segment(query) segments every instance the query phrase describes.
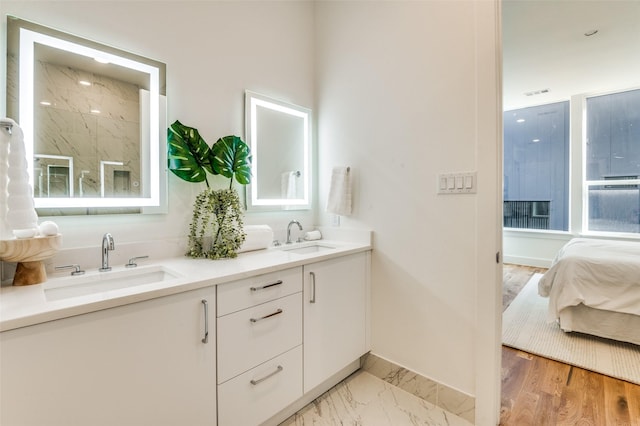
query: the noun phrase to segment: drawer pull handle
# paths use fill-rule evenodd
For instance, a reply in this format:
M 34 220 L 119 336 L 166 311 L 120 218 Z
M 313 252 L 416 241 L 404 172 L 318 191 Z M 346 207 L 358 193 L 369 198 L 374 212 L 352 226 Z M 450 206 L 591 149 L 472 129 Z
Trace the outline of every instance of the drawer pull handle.
M 277 309 L 277 311 L 259 318 L 250 318 L 250 322 L 255 323 L 262 320 L 281 314 L 284 311 L 281 309 Z
M 278 365 L 276 370 L 269 374 L 264 377 L 257 380 L 252 379 L 250 382 L 252 385 L 256 385 L 264 381 L 278 373 L 282 371 L 283 371 L 283 367 L 280 365 Z
M 314 272 L 310 272 L 311 284 L 310 282 L 311 290 L 311 297 L 309 301 L 309 303 L 313 303 L 312 304 L 316 303 L 316 283 L 315 274 Z
M 208 303 L 206 299 L 201 300 L 204 310 L 204 316 L 205 326 L 204 337 L 201 342 L 205 344 L 208 343 L 208 333 L 209 335 L 208 326 Z
M 257 287 L 250 287 L 250 290 L 253 292 L 266 289 L 283 284 L 283 281 L 281 280 L 276 281 L 276 282 Z

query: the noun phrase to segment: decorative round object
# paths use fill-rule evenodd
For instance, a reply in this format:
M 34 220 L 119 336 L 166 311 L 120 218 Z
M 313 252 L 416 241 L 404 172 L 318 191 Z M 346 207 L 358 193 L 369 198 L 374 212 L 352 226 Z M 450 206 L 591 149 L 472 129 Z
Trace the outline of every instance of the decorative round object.
M 51 221 L 44 221 L 40 224 L 39 229 L 39 231 L 42 236 L 53 236 L 58 234 L 58 230 L 59 230 L 58 226 L 55 222 Z
M 37 232 L 38 232 L 36 228 L 26 228 L 24 229 L 15 229 L 14 228 L 13 233 L 16 238 L 21 239 L 32 238 L 36 236 Z

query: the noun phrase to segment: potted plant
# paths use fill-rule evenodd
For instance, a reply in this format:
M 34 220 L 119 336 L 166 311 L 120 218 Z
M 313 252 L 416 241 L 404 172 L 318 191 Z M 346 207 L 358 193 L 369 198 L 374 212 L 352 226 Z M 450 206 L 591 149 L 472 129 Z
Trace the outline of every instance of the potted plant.
M 193 216 L 190 228 L 187 255 L 196 258 L 202 257 L 212 259 L 236 257 L 237 251 L 245 239 L 239 195 L 233 185 L 234 178 L 239 184 L 246 185 L 251 181 L 251 156 L 249 147 L 237 136 L 226 136 L 219 139 L 210 147 L 200 135 L 197 129 L 184 125 L 176 120 L 168 129 L 168 167 L 177 176 L 186 181 L 195 183 L 206 182 L 206 187 L 196 198 L 193 209 Z M 207 174 L 220 175 L 230 179 L 229 188 L 219 189 L 211 189 Z

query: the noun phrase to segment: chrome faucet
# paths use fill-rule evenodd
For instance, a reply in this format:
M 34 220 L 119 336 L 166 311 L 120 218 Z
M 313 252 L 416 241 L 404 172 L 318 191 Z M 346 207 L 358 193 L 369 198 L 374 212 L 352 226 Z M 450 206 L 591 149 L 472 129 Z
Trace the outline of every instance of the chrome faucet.
M 303 228 L 299 222 L 295 220 L 291 220 L 293 221 L 290 221 L 287 227 L 287 235 L 286 244 L 290 244 L 292 243 L 291 238 L 291 227 L 294 223 L 295 224 L 298 226 L 299 230 L 303 230 Z
M 115 246 L 114 245 L 114 241 L 112 235 L 109 233 L 104 233 L 102 241 L 102 266 L 98 270 L 102 272 L 109 271 L 112 269 L 109 265 L 109 251 L 114 250 Z

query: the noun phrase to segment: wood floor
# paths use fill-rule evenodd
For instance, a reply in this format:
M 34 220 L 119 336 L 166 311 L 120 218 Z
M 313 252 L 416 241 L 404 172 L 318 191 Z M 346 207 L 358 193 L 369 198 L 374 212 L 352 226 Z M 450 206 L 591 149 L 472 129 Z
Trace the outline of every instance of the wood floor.
M 593 426 L 622 425 L 640 426 L 640 386 L 510 348 L 502 347 L 502 379 L 501 426 L 521 426 L 568 425 Z M 504 287 L 508 292 L 504 293 L 503 310 L 508 305 L 533 273 L 545 271 L 541 269 L 504 265 Z

